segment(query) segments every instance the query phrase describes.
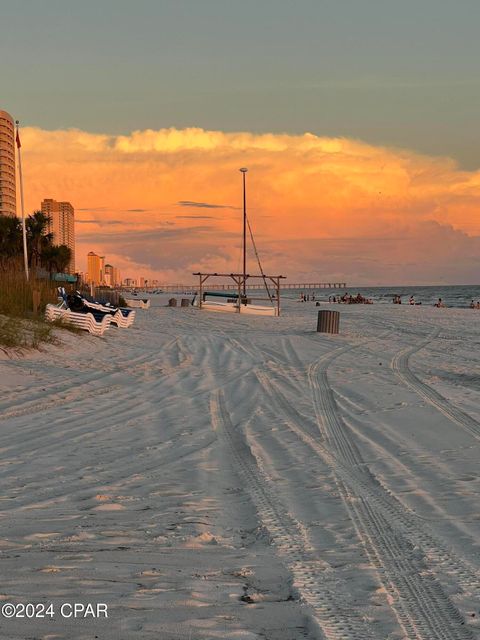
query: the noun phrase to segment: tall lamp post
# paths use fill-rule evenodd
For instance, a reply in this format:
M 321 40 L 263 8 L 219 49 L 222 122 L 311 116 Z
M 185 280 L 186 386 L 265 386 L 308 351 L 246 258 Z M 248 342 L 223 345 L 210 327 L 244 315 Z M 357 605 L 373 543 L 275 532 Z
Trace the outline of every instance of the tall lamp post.
M 246 225 L 247 220 L 246 215 L 246 174 L 249 169 L 243 167 L 239 169 L 242 174 L 243 184 L 243 296 L 246 300 Z

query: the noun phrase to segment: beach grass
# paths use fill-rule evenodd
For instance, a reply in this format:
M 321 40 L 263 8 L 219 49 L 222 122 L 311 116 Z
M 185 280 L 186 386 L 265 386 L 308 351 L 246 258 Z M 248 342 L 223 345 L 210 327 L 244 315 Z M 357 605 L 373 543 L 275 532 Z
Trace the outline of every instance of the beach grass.
M 27 282 L 24 273 L 20 270 L 12 268 L 0 270 L 0 345 L 4 348 L 39 348 L 40 344 L 54 342 L 55 340 L 52 324 L 45 321 L 44 316 L 45 307 L 47 303 L 56 301 L 56 285 L 52 282 L 31 277 Z
M 56 340 L 53 331 L 53 326 L 41 319 L 23 319 L 16 317 L 0 316 L 0 346 L 7 349 L 9 348 L 14 349 L 22 348 L 31 349 L 38 349 L 42 343 L 54 343 Z
M 27 318 L 34 318 L 43 315 L 47 303 L 55 303 L 57 296 L 55 283 L 45 280 L 39 279 L 32 277 L 27 281 L 23 272 L 14 269 L 0 271 L 0 314 L 12 317 Z M 35 296 L 38 303 L 36 310 L 34 307 L 34 300 Z

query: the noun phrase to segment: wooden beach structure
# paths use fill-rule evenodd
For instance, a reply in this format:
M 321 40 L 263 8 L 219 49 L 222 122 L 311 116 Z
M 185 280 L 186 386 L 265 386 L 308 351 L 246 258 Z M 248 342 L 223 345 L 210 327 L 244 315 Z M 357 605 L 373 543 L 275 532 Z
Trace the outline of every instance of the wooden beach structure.
M 199 277 L 198 298 L 198 308 L 216 311 L 227 311 L 260 315 L 279 316 L 281 308 L 280 303 L 280 282 L 286 276 L 278 275 L 255 275 L 234 273 L 226 274 L 197 272 L 193 274 Z M 218 289 L 211 291 L 206 291 L 206 282 L 211 278 L 222 278 L 231 280 L 230 291 L 235 289 L 235 293 L 220 293 Z M 246 293 L 254 287 L 247 281 L 262 279 L 263 284 L 257 284 L 257 289 L 265 288 L 268 294 L 268 298 L 252 298 Z M 226 300 L 221 302 L 206 300 L 207 296 L 226 298 Z M 270 300 L 270 306 L 252 304 L 252 302 Z M 270 294 L 269 284 L 275 293 Z M 209 282 L 208 289 L 215 289 Z

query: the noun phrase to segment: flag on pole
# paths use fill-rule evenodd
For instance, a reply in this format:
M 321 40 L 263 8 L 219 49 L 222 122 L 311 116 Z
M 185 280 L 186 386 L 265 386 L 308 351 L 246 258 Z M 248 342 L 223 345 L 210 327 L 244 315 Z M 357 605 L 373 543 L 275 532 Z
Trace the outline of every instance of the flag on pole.
M 24 264 L 26 280 L 29 280 L 28 251 L 25 219 L 24 206 L 23 179 L 21 157 L 21 153 L 20 149 L 21 145 L 19 133 L 19 122 L 17 119 L 16 124 L 16 140 L 17 148 L 20 190 L 21 209 L 22 219 L 23 250 L 24 256 Z

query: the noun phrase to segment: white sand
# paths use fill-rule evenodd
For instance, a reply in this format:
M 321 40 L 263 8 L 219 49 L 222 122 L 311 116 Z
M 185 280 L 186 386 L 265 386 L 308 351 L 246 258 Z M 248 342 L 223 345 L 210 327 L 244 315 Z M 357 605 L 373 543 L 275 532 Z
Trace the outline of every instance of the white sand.
M 107 602 L 109 620 L 0 620 L 0 637 L 11 640 L 28 638 L 179 639 L 297 640 L 301 638 L 454 640 L 479 637 L 480 443 L 480 311 L 390 306 L 331 306 L 341 312 L 341 336 L 316 334 L 316 306 L 289 301 L 280 319 L 204 312 L 188 308 L 152 308 L 139 314 L 132 330 L 111 330 L 103 339 L 62 333 L 63 345 L 20 358 L 0 360 L 1 594 L 3 602 Z M 152 305 L 165 301 L 156 295 Z

